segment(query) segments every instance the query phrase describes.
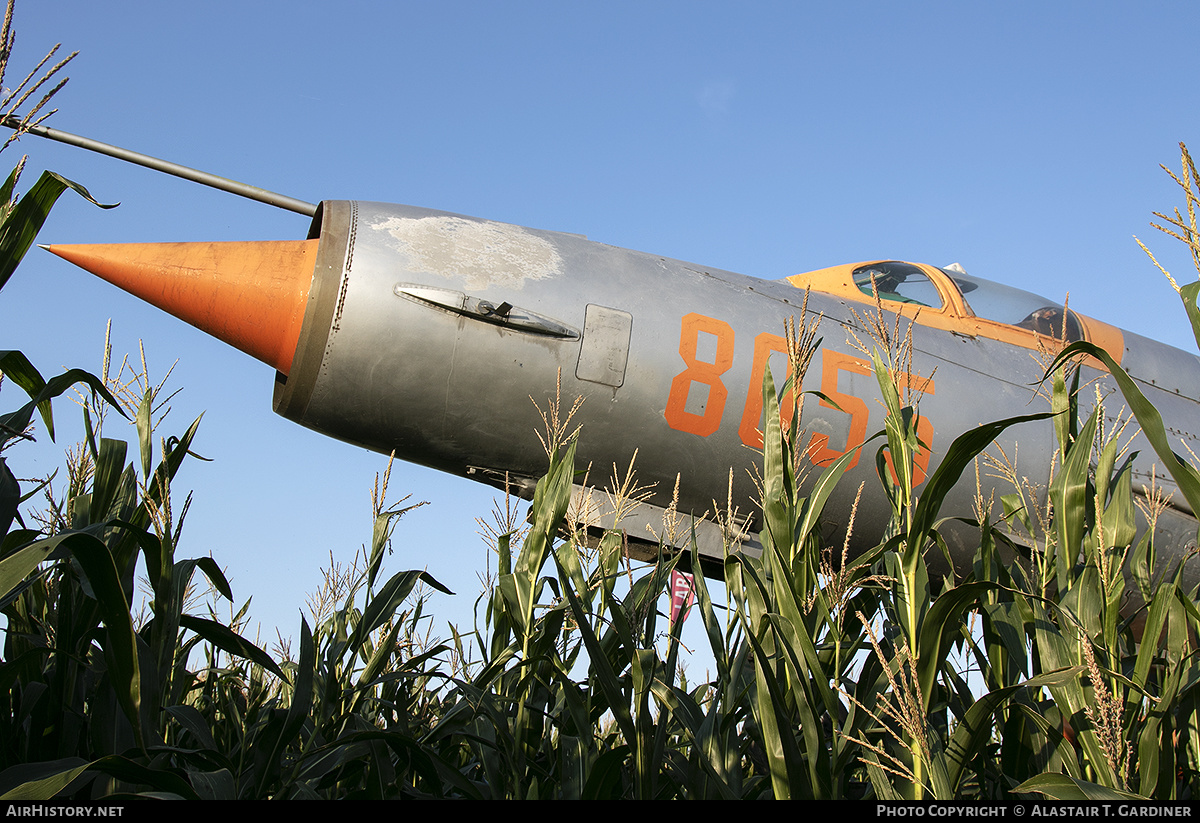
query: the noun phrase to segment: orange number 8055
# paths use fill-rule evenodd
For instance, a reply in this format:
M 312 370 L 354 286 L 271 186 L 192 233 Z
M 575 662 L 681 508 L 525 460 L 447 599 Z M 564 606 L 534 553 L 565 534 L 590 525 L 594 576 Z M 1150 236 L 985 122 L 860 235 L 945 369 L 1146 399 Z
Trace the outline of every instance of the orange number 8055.
M 719 428 L 729 391 L 720 378 L 733 366 L 735 334 L 729 323 L 695 313 L 682 317 L 679 353 L 687 367 L 672 380 L 664 417 L 673 429 L 707 437 Z M 859 397 L 839 390 L 839 376 L 843 373 L 870 376 L 871 368 L 865 360 L 824 347 L 821 353 L 821 391 L 833 403 L 821 398 L 820 406 L 850 415 L 849 428 L 845 448 L 831 448 L 828 435 L 814 432 L 807 446 L 808 458 L 818 466 L 828 465 L 843 454 L 862 445 L 866 437 L 870 413 L 866 402 Z M 749 446 L 761 449 L 762 381 L 766 363 L 773 352 L 786 353 L 785 340 L 779 336 L 763 333 L 756 338 L 751 378 L 739 427 L 740 439 Z M 913 484 L 919 484 L 925 479 L 931 454 L 923 447 L 914 458 Z M 701 332 L 717 338 L 713 362 L 697 359 Z M 925 446 L 930 446 L 933 436 L 933 424 L 923 415 L 917 422 L 918 435 Z M 794 413 L 791 393 L 781 401 L 781 423 L 787 427 Z M 693 401 L 694 412 L 686 409 L 694 383 L 708 388 L 704 402 Z M 920 391 L 933 395 L 935 388 L 932 380 L 924 379 Z M 849 467 L 859 462 L 856 454 Z M 909 374 L 900 377 L 911 383 Z M 890 455 L 886 455 L 890 467 Z

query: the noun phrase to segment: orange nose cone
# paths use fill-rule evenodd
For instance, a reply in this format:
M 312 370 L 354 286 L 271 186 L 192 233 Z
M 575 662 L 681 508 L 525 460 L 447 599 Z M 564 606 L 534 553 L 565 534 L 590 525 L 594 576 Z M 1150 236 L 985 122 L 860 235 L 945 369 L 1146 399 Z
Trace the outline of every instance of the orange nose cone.
M 50 251 L 287 374 L 292 366 L 314 270 L 318 240 L 300 241 L 163 243 L 153 244 L 61 245 L 45 247 Z

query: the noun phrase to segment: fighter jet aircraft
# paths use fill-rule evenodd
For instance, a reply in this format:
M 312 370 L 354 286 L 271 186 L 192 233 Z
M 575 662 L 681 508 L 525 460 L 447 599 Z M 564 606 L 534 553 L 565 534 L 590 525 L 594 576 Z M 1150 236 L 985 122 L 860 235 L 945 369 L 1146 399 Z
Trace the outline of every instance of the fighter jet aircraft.
M 583 401 L 573 422 L 580 427 L 578 453 L 590 486 L 602 488 L 628 465 L 635 450 L 640 480 L 651 487 L 651 497 L 620 525 L 633 540 L 653 545 L 652 529 L 676 494 L 678 511 L 699 516 L 732 499 L 747 534 L 754 534 L 754 465 L 760 461 L 763 375 L 768 363 L 780 382 L 788 370 L 784 324 L 820 321 L 821 344 L 802 385 L 821 393 L 803 405 L 804 448 L 817 468 L 853 451 L 848 475 L 826 508 L 828 537 L 843 534 L 860 482 L 866 482 L 853 537 L 860 548 L 874 544 L 890 509 L 876 479 L 873 455 L 861 460 L 860 448 L 883 424 L 885 412 L 869 362 L 871 313 L 911 325 L 910 401 L 920 400 L 915 484 L 932 473 L 955 435 L 996 419 L 1049 410 L 1038 393 L 1047 361 L 1069 341 L 1087 340 L 1109 351 L 1157 406 L 1175 438 L 1195 450 L 1200 358 L 1085 316 L 1052 300 L 972 276 L 963 269 L 889 260 L 843 265 L 770 281 L 590 241 L 586 238 L 409 206 L 353 201 L 324 201 L 316 207 L 293 200 L 283 206 L 314 214 L 305 240 L 133 245 L 52 246 L 48 249 L 275 368 L 274 410 L 292 421 L 339 439 L 528 496 L 546 460 L 532 434 L 542 423 L 530 397 L 554 392 Z M 1044 421 L 1010 428 L 994 446 L 1044 494 L 1055 447 L 1051 422 Z M 1198 520 L 1177 493 L 1158 522 L 1160 543 L 1178 557 L 1195 541 Z M 1177 487 L 1139 434 L 1133 486 Z M 709 523 L 698 529 L 701 555 L 718 561 L 730 536 Z M 972 475 L 948 496 L 945 509 L 969 513 L 977 484 Z M 956 565 L 971 563 L 969 534 L 958 540 L 948 531 Z M 1084 371 L 1111 395 L 1112 383 L 1094 362 Z M 612 513 L 601 502 L 595 523 L 612 526 Z M 1107 405 L 1110 419 L 1121 410 L 1120 399 Z

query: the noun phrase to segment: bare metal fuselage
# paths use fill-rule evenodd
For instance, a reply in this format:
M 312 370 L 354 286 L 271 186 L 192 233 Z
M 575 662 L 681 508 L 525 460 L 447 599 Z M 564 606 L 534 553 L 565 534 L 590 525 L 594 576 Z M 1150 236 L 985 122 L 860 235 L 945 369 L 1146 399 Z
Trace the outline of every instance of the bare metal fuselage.
M 803 385 L 824 392 L 838 407 L 809 396 L 801 417 L 808 451 L 820 465 L 859 445 L 884 426 L 878 384 L 857 341 L 872 344 L 859 319 L 876 305 L 865 293 L 822 293 L 823 277 L 766 281 L 588 241 L 579 236 L 530 229 L 411 207 L 374 203 L 330 201 L 323 203 L 310 235 L 321 242 L 301 335 L 290 374 L 278 376 L 274 404 L 279 414 L 325 434 L 462 476 L 527 492 L 546 464 L 535 430 L 559 380 L 565 407 L 580 396 L 578 453 L 590 486 L 602 488 L 627 469 L 636 449 L 638 479 L 653 490 L 642 514 L 623 524 L 634 538 L 650 539 L 659 511 L 669 505 L 678 482 L 678 511 L 698 516 L 726 506 L 732 475 L 732 501 L 753 531 L 763 365 L 769 362 L 779 385 L 788 366 L 782 342 L 786 320 L 800 320 L 805 285 L 811 285 L 806 320 L 821 319 L 821 345 Z M 915 313 L 910 305 L 881 300 L 889 325 L 897 312 L 912 318 L 913 367 L 925 388 L 919 407 L 931 453 L 919 461 L 917 479 L 931 473 L 954 436 L 982 423 L 1050 409 L 1037 391 L 1045 366 L 1034 354 L 1044 340 L 1018 330 L 991 331 L 947 298 L 947 311 Z M 1200 360 L 1179 350 L 1085 319 L 1137 380 L 1179 440 L 1193 446 L 1200 406 L 1190 395 L 1200 383 Z M 872 545 L 891 511 L 874 471 L 878 441 L 867 446 L 832 498 L 823 527 L 831 539 L 844 534 L 855 494 L 865 484 L 853 532 L 856 546 Z M 1054 448 L 1052 424 L 1044 421 L 1012 427 L 993 447 L 1044 499 Z M 1159 523 L 1161 553 L 1178 557 L 1195 543 L 1197 522 L 1178 493 Z M 1139 433 L 1133 485 L 1175 489 Z M 943 512 L 971 517 L 977 487 L 973 472 L 949 495 Z M 1124 406 L 1107 374 L 1084 368 L 1105 398 L 1109 426 Z M 956 566 L 970 563 L 970 534 L 965 526 L 949 528 Z M 709 533 L 702 547 L 710 557 L 720 556 L 720 536 Z M 983 471 L 983 490 L 1014 491 Z

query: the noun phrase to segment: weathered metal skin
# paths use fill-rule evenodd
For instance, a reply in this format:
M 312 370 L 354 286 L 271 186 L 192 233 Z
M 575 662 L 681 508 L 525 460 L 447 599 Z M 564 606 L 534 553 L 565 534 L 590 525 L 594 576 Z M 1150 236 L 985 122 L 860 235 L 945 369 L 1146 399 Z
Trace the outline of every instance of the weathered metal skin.
M 636 448 L 638 477 L 654 487 L 649 503 L 666 508 L 678 483 L 678 509 L 697 516 L 726 505 L 731 475 L 733 503 L 744 516 L 754 511 L 754 429 L 761 426 L 761 366 L 767 357 L 780 384 L 787 360 L 779 351 L 786 319 L 799 317 L 805 293 L 792 281 L 766 281 L 588 241 L 578 236 L 540 231 L 418 208 L 375 203 L 326 201 L 315 218 L 310 236 L 321 241 L 302 334 L 289 376 L 278 375 L 273 406 L 281 415 L 322 433 L 431 467 L 528 494 L 546 462 L 535 432 L 559 378 L 564 407 L 580 396 L 578 455 L 592 486 L 605 487 L 615 472 L 623 476 Z M 913 329 L 913 372 L 929 380 L 920 404 L 932 453 L 925 473 L 932 473 L 954 436 L 981 423 L 1050 409 L 1035 391 L 1044 371 L 1027 346 L 985 336 L 945 318 L 927 324 L 919 315 Z M 884 413 L 876 383 L 854 338 L 871 343 L 850 310 L 870 310 L 872 300 L 813 292 L 808 299 L 809 320 L 821 315 L 821 346 L 803 385 L 837 399 L 841 410 L 808 397 L 801 420 L 813 454 L 825 463 L 882 429 Z M 1200 386 L 1200 359 L 1126 332 L 1119 356 L 1182 439 L 1191 444 L 1199 410 L 1187 387 Z M 867 444 L 828 506 L 825 528 L 832 539 L 844 534 L 855 494 L 864 485 L 852 536 L 856 548 L 874 544 L 890 511 L 874 471 L 879 439 Z M 1014 426 L 990 451 L 1004 453 L 1044 496 L 1054 443 L 1050 422 Z M 1197 524 L 1178 494 L 1159 524 L 1164 546 L 1175 546 L 1177 558 L 1194 543 Z M 1175 487 L 1139 434 L 1135 486 L 1155 480 L 1169 492 Z M 945 512 L 970 517 L 977 481 L 971 472 L 946 500 Z M 960 570 L 971 564 L 969 528 L 950 544 Z M 1106 396 L 1115 391 L 1106 375 L 1085 369 Z M 1110 422 L 1122 405 L 1118 397 L 1107 404 Z M 983 492 L 1000 483 L 982 471 Z M 710 537 L 706 551 L 715 559 L 720 550 Z
M 825 508 L 827 538 L 845 535 L 857 489 L 864 488 L 850 542 L 855 550 L 875 544 L 890 511 L 874 471 L 884 413 L 864 349 L 871 344 L 859 318 L 879 305 L 888 324 L 899 315 L 912 322 L 913 370 L 922 389 L 918 434 L 931 451 L 917 456 L 916 485 L 934 471 L 954 436 L 982 423 L 1049 409 L 1037 392 L 1046 360 L 1068 340 L 1084 338 L 1104 348 L 1129 372 L 1161 414 L 1178 451 L 1198 452 L 1200 358 L 1074 313 L 1034 295 L 971 277 L 955 266 L 944 269 L 893 261 L 832 267 L 776 281 L 765 281 L 587 241 L 583 238 L 399 205 L 327 201 L 318 206 L 51 128 L 21 125 L 31 133 L 96 151 L 310 216 L 318 261 L 306 291 L 311 244 L 286 244 L 261 254 L 241 248 L 218 252 L 233 271 L 209 271 L 215 248 L 162 250 L 95 246 L 50 247 L 57 253 L 278 368 L 273 407 L 282 415 L 325 434 L 529 496 L 545 461 L 534 433 L 560 379 L 564 405 L 582 397 L 578 457 L 588 466 L 587 485 L 603 488 L 637 456 L 638 478 L 652 489 L 648 502 L 618 525 L 652 546 L 677 487 L 678 512 L 700 515 L 731 503 L 754 534 L 755 468 L 759 462 L 762 372 L 767 362 L 782 384 L 784 322 L 797 316 L 809 287 L 808 320 L 822 317 L 822 344 L 802 384 L 835 402 L 810 397 L 801 414 L 805 450 L 818 467 L 859 448 L 861 454 Z M 1135 492 L 1153 485 L 1172 497 L 1157 521 L 1160 570 L 1170 567 L 1196 547 L 1197 519 L 1140 432 L 1131 438 Z M 1044 505 L 1054 449 L 1053 425 L 1045 420 L 1010 428 L 993 446 Z M 941 525 L 958 571 L 972 562 L 974 528 L 952 522 Z M 1084 367 L 1083 374 L 1107 401 L 1105 427 L 1110 432 L 1124 408 L 1108 374 Z M 727 540 L 718 528 L 702 523 L 695 529 L 703 559 L 720 563 Z M 976 479 L 967 475 L 948 496 L 943 513 L 973 513 Z M 984 495 L 1012 491 L 984 469 L 979 482 Z M 1200 561 L 1192 561 L 1184 584 L 1200 583 Z M 296 314 L 303 304 L 305 311 L 293 357 Z M 614 520 L 602 504 L 595 519 L 607 527 Z M 172 280 L 183 270 L 191 279 L 182 289 Z

